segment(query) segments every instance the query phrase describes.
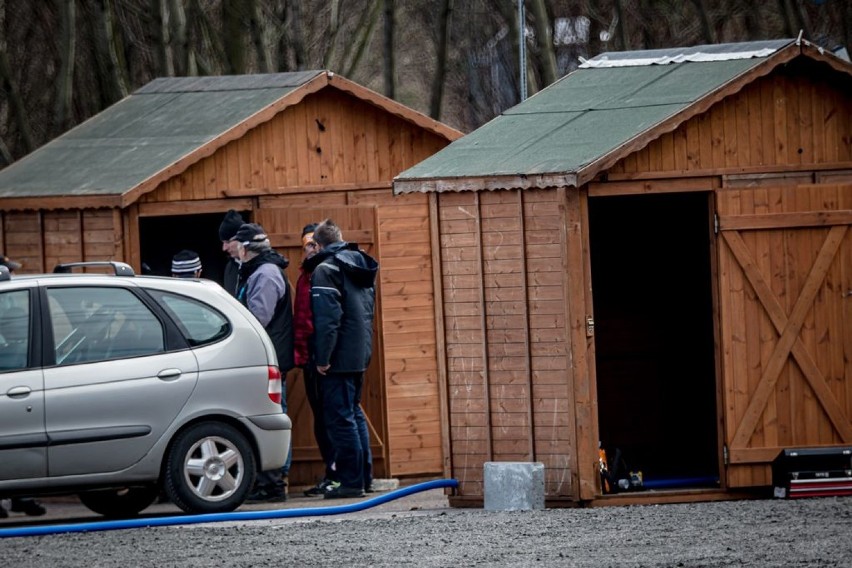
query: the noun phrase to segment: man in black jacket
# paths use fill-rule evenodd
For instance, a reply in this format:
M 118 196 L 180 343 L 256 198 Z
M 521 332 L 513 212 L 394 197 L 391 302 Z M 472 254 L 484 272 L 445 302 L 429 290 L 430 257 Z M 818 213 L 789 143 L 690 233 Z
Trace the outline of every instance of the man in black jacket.
M 313 258 L 317 263 L 311 278 L 311 306 L 313 310 L 315 359 L 317 372 L 321 375 L 319 382 L 327 430 L 333 447 L 337 480 L 325 493 L 325 498 L 361 497 L 372 482 L 372 462 L 366 418 L 360 406 L 364 374 L 371 358 L 375 293 L 374 286 L 379 264 L 355 244 L 344 242 L 339 227 L 328 218 L 315 228 L 314 238 L 321 251 Z

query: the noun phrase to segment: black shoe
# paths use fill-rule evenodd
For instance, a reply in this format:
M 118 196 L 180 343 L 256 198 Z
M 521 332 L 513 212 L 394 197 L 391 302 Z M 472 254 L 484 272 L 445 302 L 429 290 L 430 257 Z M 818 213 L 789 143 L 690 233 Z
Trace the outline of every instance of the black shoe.
M 365 494 L 363 490 L 359 488 L 348 488 L 350 487 L 340 486 L 331 488 L 323 494 L 325 499 L 348 498 L 359 498 L 364 496 Z
M 22 512 L 28 516 L 41 516 L 46 514 L 46 508 L 33 498 L 22 498 L 20 499 L 12 499 L 11 504 L 11 510 L 14 512 Z
M 323 479 L 313 487 L 310 488 L 304 491 L 304 495 L 307 497 L 318 496 L 324 495 L 329 488 L 333 482 L 327 479 Z
M 246 499 L 246 503 L 267 503 L 284 502 L 287 500 L 287 496 L 283 489 L 275 489 L 259 488 L 249 494 Z

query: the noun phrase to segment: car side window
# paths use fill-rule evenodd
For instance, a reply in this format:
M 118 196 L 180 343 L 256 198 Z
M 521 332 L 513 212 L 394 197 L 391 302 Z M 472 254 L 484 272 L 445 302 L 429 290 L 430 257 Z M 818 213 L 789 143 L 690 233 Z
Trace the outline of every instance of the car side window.
M 127 289 L 113 287 L 65 287 L 47 289 L 57 366 L 155 354 L 165 352 L 164 330 L 161 322 L 140 299 Z
M 186 297 L 159 291 L 148 290 L 174 319 L 183 335 L 191 346 L 199 346 L 215 342 L 227 336 L 231 329 L 229 321 L 220 313 L 204 303 Z
M 28 364 L 28 355 L 30 342 L 29 329 L 30 311 L 29 290 L 17 290 L 0 294 L 0 371 L 7 371 L 25 369 Z

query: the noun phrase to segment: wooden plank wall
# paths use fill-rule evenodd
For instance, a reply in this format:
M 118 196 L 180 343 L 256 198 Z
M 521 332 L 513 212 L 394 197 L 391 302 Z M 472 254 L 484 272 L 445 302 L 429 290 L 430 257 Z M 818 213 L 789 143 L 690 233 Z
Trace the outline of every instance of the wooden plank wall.
M 539 461 L 545 464 L 547 497 L 575 495 L 573 433 L 574 417 L 564 283 L 562 214 L 556 191 L 497 191 L 473 193 L 444 193 L 439 196 L 440 232 L 450 418 L 452 475 L 460 481 L 460 496 L 483 496 L 483 464 L 488 461 Z
M 726 396 L 725 423 L 732 462 L 728 474 L 731 487 L 768 485 L 771 481 L 771 468 L 758 462 L 770 461 L 782 448 L 846 444 L 852 428 L 852 309 L 845 291 L 852 290 L 852 215 L 852 185 L 798 185 L 746 188 L 722 188 L 716 196 L 724 237 L 720 260 L 723 276 L 721 281 L 722 345 Z M 812 304 L 806 311 L 798 336 L 806 356 L 794 352 L 786 357 L 777 381 L 758 406 L 759 417 L 743 448 L 732 438 L 749 415 L 749 405 L 756 396 L 780 340 L 780 333 L 751 280 L 733 256 L 726 223 L 755 223 L 755 219 L 787 225 L 773 228 L 733 230 L 733 238 L 741 240 L 754 262 L 750 267 L 758 273 L 781 310 L 780 320 L 791 319 L 819 254 L 832 230 L 846 231 L 824 280 L 818 281 Z M 838 224 L 833 224 L 829 211 L 837 212 Z M 828 393 L 822 392 L 822 382 L 828 386 Z M 816 212 L 816 216 L 794 214 Z M 811 357 L 814 367 L 810 367 L 807 358 Z
M 426 195 L 392 196 L 391 178 L 446 146 L 449 141 L 351 96 L 329 87 L 304 99 L 248 133 L 141 198 L 144 203 L 182 202 L 190 214 L 193 201 L 250 196 L 258 208 L 375 205 L 379 210 L 380 291 L 381 320 L 387 412 L 390 475 L 397 476 L 423 476 L 443 473 L 435 318 L 428 199 Z
M 826 79 L 792 65 L 786 70 L 779 70 L 746 86 L 742 91 L 719 102 L 707 112 L 695 117 L 617 163 L 608 171 L 611 180 L 662 176 L 690 176 L 732 174 L 747 172 L 777 172 L 792 171 L 814 165 L 829 167 L 848 168 L 852 157 L 852 92 L 847 85 L 827 83 Z
M 50 272 L 56 264 L 66 262 L 100 260 L 125 260 L 122 247 L 123 233 L 119 210 L 103 209 L 86 209 L 82 210 L 19 211 L 2 213 L 5 251 L 12 259 L 22 263 L 21 273 L 31 273 Z
M 258 196 L 291 193 L 311 194 L 324 192 L 331 186 L 346 185 L 353 190 L 369 189 L 379 182 L 389 185 L 395 175 L 438 151 L 446 145 L 447 141 L 410 123 L 333 88 L 328 88 L 304 98 L 298 105 L 286 109 L 267 122 L 190 167 L 183 173 L 168 180 L 140 199 L 141 203 L 211 199 L 240 196 Z

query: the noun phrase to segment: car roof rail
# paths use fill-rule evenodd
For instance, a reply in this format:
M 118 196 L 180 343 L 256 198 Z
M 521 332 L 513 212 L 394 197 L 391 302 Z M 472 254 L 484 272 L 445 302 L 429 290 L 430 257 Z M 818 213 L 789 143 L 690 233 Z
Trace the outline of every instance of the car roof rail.
M 0 265 L 0 281 L 7 281 L 11 280 L 11 273 L 8 268 L 4 265 Z
M 135 276 L 135 272 L 131 266 L 125 263 L 116 261 L 87 261 L 85 262 L 78 262 L 64 263 L 56 265 L 53 270 L 54 273 L 71 273 L 73 268 L 82 267 L 103 267 L 112 266 L 115 276 Z

